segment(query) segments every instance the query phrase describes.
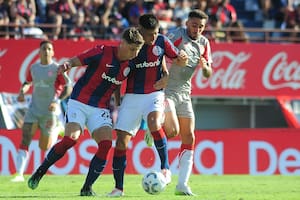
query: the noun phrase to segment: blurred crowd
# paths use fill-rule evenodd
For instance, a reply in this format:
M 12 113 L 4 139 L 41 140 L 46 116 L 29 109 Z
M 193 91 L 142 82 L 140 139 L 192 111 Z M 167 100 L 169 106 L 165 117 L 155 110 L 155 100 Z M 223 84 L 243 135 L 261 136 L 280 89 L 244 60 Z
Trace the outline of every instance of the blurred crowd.
M 188 14 L 191 9 L 200 9 L 206 12 L 209 17 L 209 21 L 207 30 L 214 30 L 205 32 L 210 39 L 219 42 L 225 41 L 230 42 L 234 41 L 245 42 L 249 42 L 249 35 L 244 31 L 244 27 L 273 28 L 296 30 L 293 32 L 281 33 L 286 35 L 284 36 L 299 38 L 300 16 L 300 0 L 0 0 L 0 38 L 19 38 L 30 37 L 55 39 L 68 38 L 75 40 L 118 39 L 122 31 L 129 26 L 137 26 L 139 15 L 150 12 L 155 14 L 160 21 L 162 33 L 180 26 L 184 26 Z

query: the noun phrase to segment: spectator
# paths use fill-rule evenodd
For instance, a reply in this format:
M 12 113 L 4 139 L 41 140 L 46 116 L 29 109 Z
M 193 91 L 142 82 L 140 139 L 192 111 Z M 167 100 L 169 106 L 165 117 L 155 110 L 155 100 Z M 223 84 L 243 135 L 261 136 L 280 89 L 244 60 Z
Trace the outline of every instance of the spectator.
M 152 9 L 152 13 L 156 16 L 159 21 L 162 28 L 167 29 L 170 24 L 174 24 L 173 20 L 172 22 L 173 11 L 164 0 L 154 0 L 154 4 Z
M 149 12 L 148 11 L 148 10 L 144 2 L 144 0 L 136 0 L 136 2 L 130 7 L 129 12 L 129 21 L 130 25 L 135 26 L 137 26 L 139 21 L 139 17 L 144 14 Z
M 55 27 L 52 30 L 52 35 L 53 39 L 58 39 L 61 33 L 62 24 L 63 25 L 69 26 L 73 25 L 73 18 L 76 13 L 76 9 L 74 5 L 72 0 L 59 0 L 53 3 L 54 4 L 49 5 L 48 19 L 50 23 L 53 23 Z
M 176 3 L 174 10 L 173 20 L 177 20 L 175 19 L 181 18 L 183 24 L 185 24 L 186 21 L 188 17 L 188 15 L 191 9 L 191 5 L 192 5 L 190 1 L 188 0 L 177 0 Z
M 214 15 L 221 23 L 223 27 L 227 26 L 231 23 L 236 21 L 237 19 L 237 14 L 235 8 L 230 4 L 230 0 L 218 0 L 218 4 L 212 7 L 211 12 L 212 13 L 207 13 L 211 16 Z
M 7 4 L 3 1 L 5 0 L 0 0 L 0 38 L 4 38 L 7 39 L 9 38 L 9 26 L 8 28 L 9 22 L 9 16 L 7 10 Z
M 12 18 L 12 22 L 15 23 L 15 38 L 20 38 L 23 33 L 23 27 L 30 27 L 34 26 L 35 22 L 36 8 L 35 1 L 33 0 L 17 0 L 11 4 L 10 10 L 10 14 Z
M 229 25 L 229 29 L 226 35 L 227 39 L 227 42 L 243 42 L 247 43 L 249 42 L 249 38 L 247 34 L 245 33 L 243 24 L 240 20 L 236 20 L 238 21 L 233 22 Z
M 296 38 L 300 36 L 299 34 L 300 28 L 300 4 L 298 4 L 296 8 L 292 10 L 287 11 L 287 16 L 285 21 L 286 25 L 286 28 L 294 30 L 295 31 L 289 34 L 289 38 L 290 38 L 294 41 Z

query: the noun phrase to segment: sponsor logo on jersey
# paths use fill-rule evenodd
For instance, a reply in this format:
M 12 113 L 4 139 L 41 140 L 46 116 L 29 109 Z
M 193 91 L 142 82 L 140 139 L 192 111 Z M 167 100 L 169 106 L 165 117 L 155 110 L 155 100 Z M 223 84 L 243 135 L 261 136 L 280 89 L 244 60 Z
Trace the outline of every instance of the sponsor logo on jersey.
M 156 67 L 160 65 L 160 61 L 158 58 L 156 61 L 152 62 L 148 62 L 144 61 L 143 63 L 136 64 L 136 68 L 145 68 L 152 67 Z
M 105 74 L 107 73 L 103 72 L 102 75 L 102 77 L 103 79 L 108 81 L 112 83 L 117 85 L 121 85 L 122 83 L 122 81 L 118 81 L 116 78 L 112 77 L 111 77 Z
M 106 64 L 106 67 L 111 68 L 116 67 L 114 65 Z

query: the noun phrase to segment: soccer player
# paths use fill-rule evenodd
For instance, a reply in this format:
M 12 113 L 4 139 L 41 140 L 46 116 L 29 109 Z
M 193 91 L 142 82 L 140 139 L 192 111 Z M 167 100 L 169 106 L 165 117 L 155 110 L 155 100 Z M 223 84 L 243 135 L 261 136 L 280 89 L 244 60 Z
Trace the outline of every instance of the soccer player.
M 126 151 L 130 140 L 137 132 L 141 124 L 142 119 L 146 120 L 154 140 L 155 146 L 161 161 L 161 168 L 162 172 L 166 178 L 167 183 L 171 183 L 171 173 L 169 169 L 169 164 L 167 150 L 167 141 L 166 136 L 161 126 L 161 119 L 164 112 L 164 93 L 162 90 L 163 83 L 167 81 L 168 75 L 168 68 L 162 68 L 162 60 L 165 55 L 174 60 L 179 64 L 185 66 L 187 61 L 186 55 L 183 51 L 179 51 L 166 36 L 159 34 L 159 23 L 156 17 L 152 14 L 145 14 L 139 17 L 139 30 L 143 37 L 145 42 L 138 56 L 129 63 L 134 68 L 128 77 L 126 91 L 121 105 L 119 111 L 115 128 L 117 132 L 116 146 L 114 150 L 113 161 L 113 173 L 115 181 L 115 188 L 107 196 L 114 197 L 123 196 L 124 177 L 124 173 L 126 166 Z
M 190 94 L 191 96 L 191 79 L 196 68 L 200 66 L 202 70 L 203 76 L 207 78 L 211 76 L 212 72 L 212 66 L 211 68 L 212 61 L 210 44 L 207 38 L 202 35 L 206 25 L 208 17 L 205 13 L 199 10 L 193 10 L 189 13 L 185 28 L 179 28 L 172 32 L 168 33 L 168 37 L 179 49 L 183 49 L 188 55 L 188 63 L 185 67 L 181 67 L 173 63 L 169 71 L 169 77 L 166 89 L 165 88 L 166 102 L 165 115 L 164 130 L 166 131 L 168 139 L 179 134 L 182 142 L 179 154 L 179 170 L 178 181 L 175 192 L 176 195 L 194 195 L 188 185 L 188 181 L 192 171 L 195 139 L 194 131 L 195 127 L 195 119 Z
M 68 107 L 66 117 L 65 135 L 62 140 L 52 147 L 41 165 L 33 174 L 28 181 L 29 188 L 34 189 L 38 187 L 39 182 L 50 166 L 63 157 L 67 150 L 74 146 L 83 132 L 86 125 L 92 137 L 98 145 L 98 149 L 95 154 L 90 163 L 88 173 L 83 186 L 80 192 L 80 196 L 94 196 L 96 195 L 92 188 L 93 184 L 102 172 L 107 162 L 107 156 L 112 145 L 112 121 L 109 110 L 109 104 L 112 94 L 120 88 L 122 81 L 126 79 L 130 71 L 128 64 L 128 60 L 136 57 L 144 42 L 143 38 L 136 28 L 129 28 L 124 31 L 121 42 L 118 46 L 107 46 L 99 45 L 72 58 L 59 67 L 59 71 L 66 71 L 73 67 L 80 66 L 87 66 L 87 69 L 80 79 L 76 82 L 68 102 Z
M 56 129 L 58 125 L 58 117 L 55 111 L 60 104 L 59 98 L 65 87 L 71 87 L 69 77 L 64 73 L 57 76 L 58 64 L 53 61 L 54 49 L 52 42 L 48 40 L 45 40 L 40 43 L 40 47 L 39 51 L 40 61 L 32 65 L 26 76 L 26 80 L 21 87 L 17 99 L 20 102 L 24 102 L 25 98 L 24 94 L 29 91 L 30 87 L 33 87 L 32 99 L 24 118 L 24 123 L 22 127 L 22 139 L 19 148 L 16 161 L 16 173 L 13 179 L 10 180 L 13 182 L 24 182 L 24 176 L 23 176 L 29 157 L 28 148 L 38 128 L 41 130 L 39 141 L 39 146 L 41 150 L 45 151 L 48 149 L 57 141 L 58 133 Z M 66 93 L 65 97 L 69 95 Z

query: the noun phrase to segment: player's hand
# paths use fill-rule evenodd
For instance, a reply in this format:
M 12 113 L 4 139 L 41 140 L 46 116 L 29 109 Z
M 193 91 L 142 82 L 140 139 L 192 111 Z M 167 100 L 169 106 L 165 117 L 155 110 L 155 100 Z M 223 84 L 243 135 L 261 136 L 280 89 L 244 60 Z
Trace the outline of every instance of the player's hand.
M 188 63 L 188 57 L 185 51 L 184 50 L 180 50 L 180 52 L 177 58 L 174 60 L 177 65 L 180 66 L 185 67 Z
M 201 56 L 200 60 L 200 64 L 202 69 L 202 74 L 205 78 L 209 78 L 212 74 L 212 69 L 210 65 L 208 63 L 205 58 Z
M 54 111 L 55 111 L 58 105 L 59 104 L 55 102 L 51 102 L 48 108 L 48 110 L 53 112 Z
M 71 66 L 69 62 L 67 62 L 63 63 L 63 64 L 58 66 L 58 70 L 57 73 L 60 74 L 61 74 L 69 70 L 69 68 L 70 70 L 72 66 Z
M 19 95 L 17 97 L 17 101 L 20 102 L 24 102 L 25 101 L 25 97 L 24 93 L 19 93 Z
M 167 85 L 168 80 L 168 76 L 164 76 L 153 85 L 156 90 L 159 90 L 165 88 Z

